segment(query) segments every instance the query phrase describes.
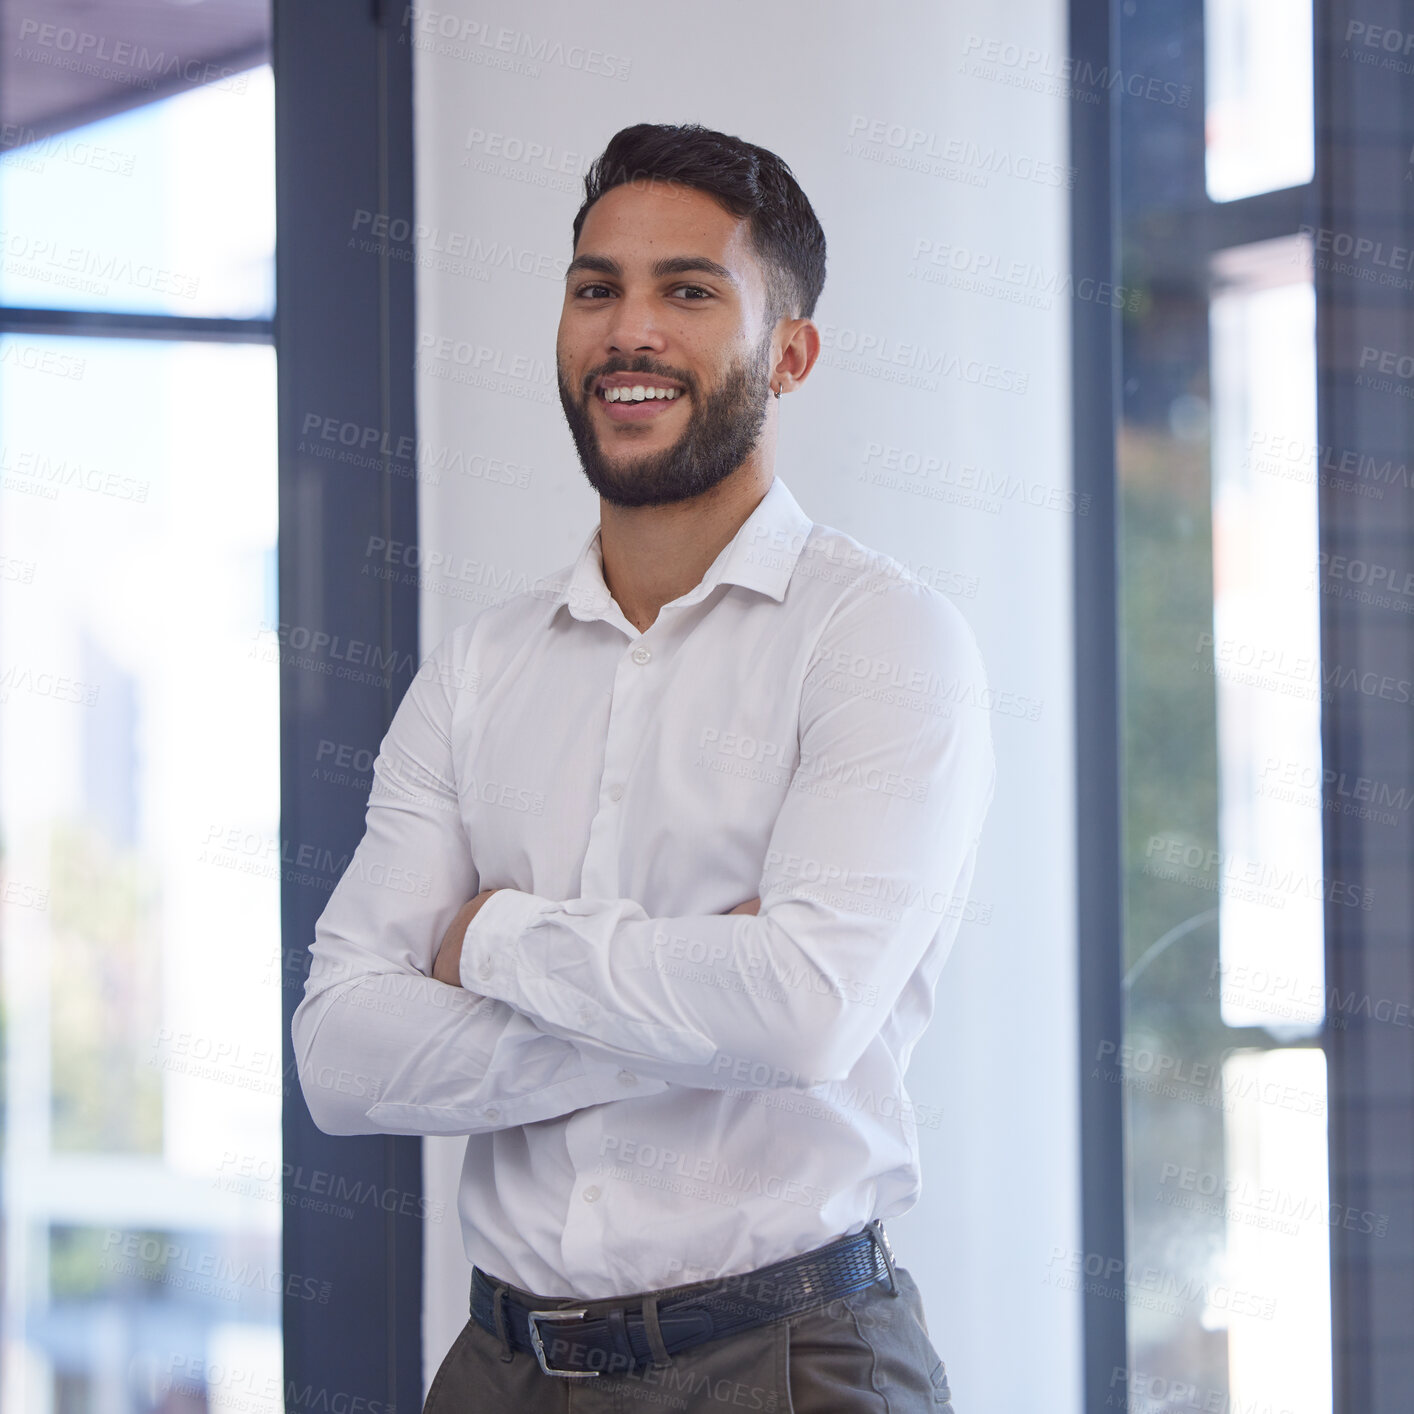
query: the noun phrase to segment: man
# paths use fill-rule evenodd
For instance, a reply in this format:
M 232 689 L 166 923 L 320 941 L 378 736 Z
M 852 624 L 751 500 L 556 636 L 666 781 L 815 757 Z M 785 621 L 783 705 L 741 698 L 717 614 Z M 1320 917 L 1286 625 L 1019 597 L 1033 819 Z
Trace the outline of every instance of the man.
M 459 1208 L 474 1275 L 470 1318 L 432 1383 L 427 1411 L 742 1407 L 804 1411 L 951 1409 L 946 1373 L 926 1331 L 917 1285 L 890 1254 L 880 1221 L 910 1209 L 920 1191 L 915 1115 L 901 1081 L 959 922 L 995 777 L 981 660 L 962 614 L 891 559 L 809 519 L 773 472 L 779 398 L 805 384 L 821 345 L 811 317 L 824 280 L 825 237 L 787 165 L 765 149 L 698 127 L 639 125 L 618 133 L 587 175 L 559 326 L 557 358 L 562 406 L 602 518 L 572 565 L 536 589 L 484 610 L 444 639 L 418 673 L 381 744 L 363 841 L 317 925 L 310 978 L 292 1026 L 304 1095 L 326 1133 L 467 1134 Z

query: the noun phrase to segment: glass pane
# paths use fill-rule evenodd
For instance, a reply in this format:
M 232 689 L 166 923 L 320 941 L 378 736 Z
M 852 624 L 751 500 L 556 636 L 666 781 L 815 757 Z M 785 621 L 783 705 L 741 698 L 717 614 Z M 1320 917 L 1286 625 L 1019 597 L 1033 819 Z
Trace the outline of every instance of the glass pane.
M 274 621 L 276 505 L 275 354 L 270 347 L 7 336 L 0 340 L 0 921 L 4 1018 L 3 1307 L 0 1407 L 8 1414 L 281 1408 L 281 1027 L 279 938 L 277 666 L 259 649 L 261 625 Z
M 1207 169 L 1207 191 L 1214 201 L 1226 201 L 1308 183 L 1314 175 L 1314 110 L 1312 0 L 1206 0 L 1204 7 Z
M 0 159 L 0 304 L 227 317 L 268 317 L 274 306 L 273 71 L 264 65 L 109 118 L 8 149 Z
M 1309 282 L 1249 286 L 1243 276 L 1310 266 L 1299 237 L 1233 251 L 1224 265 L 1236 281 L 1214 296 L 1211 308 L 1213 407 L 1214 626 L 1211 660 L 1216 682 L 1220 797 L 1219 846 L 1223 888 L 1220 899 L 1221 1017 L 1227 1026 L 1261 1026 L 1290 1038 L 1317 1033 L 1324 1023 L 1324 900 L 1352 896 L 1338 883 L 1322 879 L 1321 782 L 1321 712 L 1315 399 L 1315 297 Z M 1271 449 L 1298 449 L 1297 460 L 1270 457 Z
M 1225 1313 L 1232 1409 L 1330 1410 L 1332 1380 L 1329 1197 L 1325 1112 L 1326 1064 L 1322 1049 L 1238 1050 L 1224 1061 L 1224 1093 L 1234 1097 L 1225 1112 L 1226 1175 L 1224 1189 L 1226 1280 L 1232 1292 L 1272 1292 L 1269 1303 L 1228 1300 Z M 1306 1095 L 1321 1101 L 1318 1114 L 1268 1102 L 1275 1095 Z
M 1259 1409 L 1329 1414 L 1332 1399 L 1325 1055 L 1308 1044 L 1324 1022 L 1323 902 L 1345 887 L 1322 876 L 1315 320 L 1309 253 L 1295 237 L 1222 253 L 1211 269 L 1200 251 L 1153 283 L 1154 299 L 1124 325 L 1125 418 L 1120 433 L 1126 828 L 1125 1036 L 1109 1062 L 1125 1096 L 1126 1180 L 1127 1408 L 1134 1414 L 1186 1408 Z

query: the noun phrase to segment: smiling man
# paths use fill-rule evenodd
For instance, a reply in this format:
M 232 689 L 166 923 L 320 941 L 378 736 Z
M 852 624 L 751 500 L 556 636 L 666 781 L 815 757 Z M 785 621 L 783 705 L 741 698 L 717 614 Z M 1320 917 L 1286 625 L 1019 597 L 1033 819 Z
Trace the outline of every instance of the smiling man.
M 812 317 L 826 272 L 824 233 L 787 165 L 767 150 L 697 126 L 636 125 L 616 135 L 586 177 L 556 345 L 561 402 L 585 475 L 600 497 L 600 520 L 569 567 L 458 627 L 430 654 L 395 715 L 377 760 L 364 837 L 317 925 L 310 976 L 292 1027 L 301 1081 L 314 1120 L 325 1132 L 468 1135 L 459 1206 L 473 1277 L 470 1319 L 435 1375 L 426 1411 L 745 1407 L 803 1414 L 950 1409 L 948 1384 L 911 1275 L 894 1261 L 881 1222 L 913 1207 L 920 1188 L 916 1108 L 902 1080 L 961 917 L 995 777 L 982 660 L 961 613 L 891 559 L 808 517 L 774 472 L 779 399 L 806 384 L 821 346 Z

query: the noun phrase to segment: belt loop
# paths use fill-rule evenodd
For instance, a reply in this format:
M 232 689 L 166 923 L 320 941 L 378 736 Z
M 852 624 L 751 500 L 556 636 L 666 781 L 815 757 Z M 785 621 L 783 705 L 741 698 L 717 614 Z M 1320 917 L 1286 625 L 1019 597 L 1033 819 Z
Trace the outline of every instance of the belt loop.
M 499 1359 L 504 1363 L 511 1362 L 514 1358 L 514 1350 L 510 1342 L 503 1306 L 508 1294 L 506 1286 L 499 1283 L 494 1289 L 492 1295 L 492 1310 L 497 1335 L 506 1349 Z
M 660 1327 L 658 1315 L 658 1298 L 655 1294 L 645 1297 L 642 1303 L 642 1314 L 654 1367 L 661 1367 L 671 1364 L 671 1357 L 667 1351 Z
M 891 1295 L 898 1296 L 898 1290 L 895 1275 L 895 1267 L 893 1255 L 883 1228 L 881 1219 L 874 1219 L 867 1226 L 875 1244 L 882 1256 L 888 1273 Z

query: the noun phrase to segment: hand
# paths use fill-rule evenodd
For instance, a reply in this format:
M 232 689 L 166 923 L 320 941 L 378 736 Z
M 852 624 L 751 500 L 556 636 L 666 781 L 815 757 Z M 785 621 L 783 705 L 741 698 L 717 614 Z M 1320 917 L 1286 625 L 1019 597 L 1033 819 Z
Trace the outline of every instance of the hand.
M 451 986 L 461 986 L 460 973 L 460 964 L 463 941 L 467 928 L 484 902 L 497 890 L 488 889 L 482 891 L 460 909 L 452 921 L 440 945 L 433 966 L 432 977 Z
M 727 912 L 730 914 L 746 914 L 757 915 L 759 911 L 760 898 L 754 898 L 738 905 Z

